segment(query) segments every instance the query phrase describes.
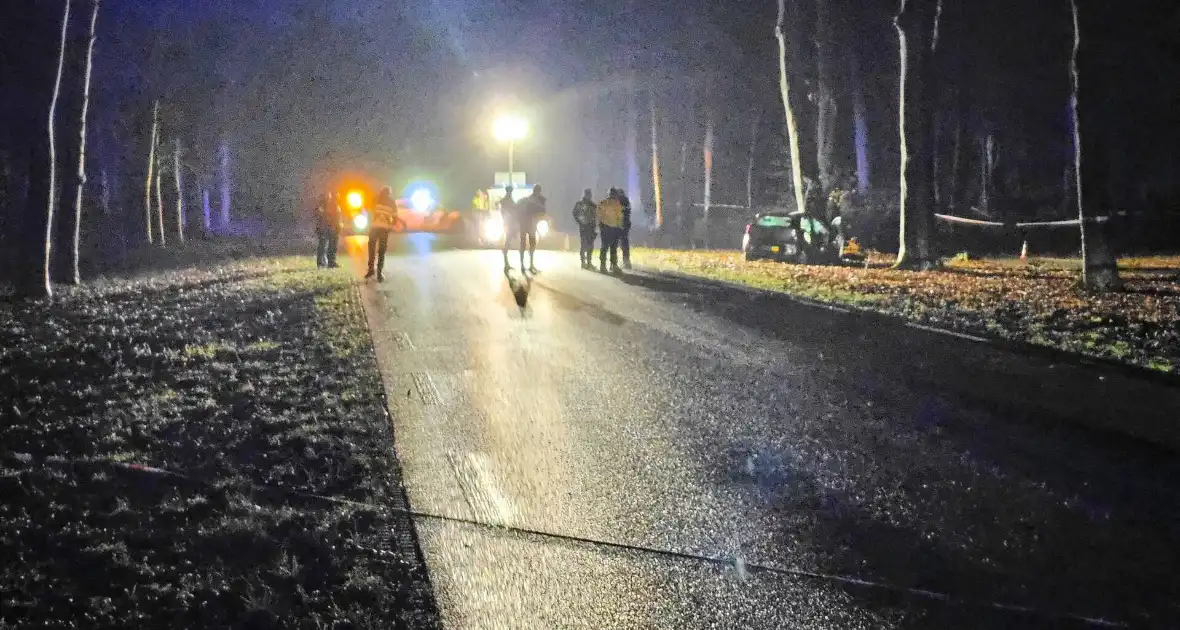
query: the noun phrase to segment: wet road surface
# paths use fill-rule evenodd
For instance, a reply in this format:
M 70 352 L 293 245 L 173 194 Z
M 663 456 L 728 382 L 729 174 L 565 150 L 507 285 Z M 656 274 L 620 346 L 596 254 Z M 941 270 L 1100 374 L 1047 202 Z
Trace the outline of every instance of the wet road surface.
M 1073 426 L 1069 414 L 1130 415 L 1179 401 L 1167 387 L 1138 385 L 1133 401 L 1105 390 L 1107 377 L 901 327 L 868 327 L 854 318 L 644 273 L 617 279 L 578 269 L 576 255 L 541 251 L 525 310 L 517 307 L 497 251 L 431 251 L 425 240 L 388 259 L 386 283 L 366 285 L 366 305 L 394 417 L 396 446 L 411 504 L 422 546 L 446 624 L 453 628 L 936 628 L 1180 627 L 1180 580 L 1175 573 L 1180 527 L 1180 466 L 1168 451 Z

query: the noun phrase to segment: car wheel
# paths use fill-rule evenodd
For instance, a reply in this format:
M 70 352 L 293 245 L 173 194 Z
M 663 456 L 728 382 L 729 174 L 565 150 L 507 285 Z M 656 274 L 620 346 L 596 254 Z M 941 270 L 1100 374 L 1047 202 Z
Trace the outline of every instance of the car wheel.
M 744 254 L 744 259 L 749 262 L 758 261 L 760 257 L 750 251 L 746 251 Z

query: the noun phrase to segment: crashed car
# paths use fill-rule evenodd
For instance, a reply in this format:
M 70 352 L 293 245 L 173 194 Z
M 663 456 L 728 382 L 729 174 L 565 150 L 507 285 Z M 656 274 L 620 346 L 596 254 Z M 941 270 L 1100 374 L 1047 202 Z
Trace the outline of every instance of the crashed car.
M 747 225 L 742 240 L 742 249 L 745 260 L 754 261 L 766 259 L 799 264 L 833 264 L 864 261 L 864 254 L 856 238 L 845 239 L 841 216 L 834 218 L 830 225 L 802 211 L 788 212 L 757 213 L 752 222 Z

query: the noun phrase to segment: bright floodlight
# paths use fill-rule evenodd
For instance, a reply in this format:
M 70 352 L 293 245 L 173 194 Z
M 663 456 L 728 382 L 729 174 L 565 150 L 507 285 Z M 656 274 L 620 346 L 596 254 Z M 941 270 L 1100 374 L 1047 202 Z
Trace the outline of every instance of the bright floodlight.
M 549 230 L 549 222 L 545 220 L 541 220 L 537 223 L 537 227 L 536 231 L 538 238 L 544 238 L 548 234 Z
M 353 220 L 354 227 L 359 231 L 364 231 L 368 226 L 368 216 L 362 213 L 355 216 Z
M 427 189 L 419 189 L 412 193 L 410 200 L 412 207 L 419 212 L 426 212 L 433 205 L 434 201 L 432 194 Z
M 527 121 L 523 117 L 512 115 L 502 116 L 496 120 L 493 126 L 493 133 L 497 140 L 504 141 L 514 141 L 522 139 L 527 135 L 528 129 Z
M 350 208 L 358 209 L 362 207 L 363 203 L 363 197 L 361 193 L 357 191 L 352 191 L 347 194 L 347 202 Z

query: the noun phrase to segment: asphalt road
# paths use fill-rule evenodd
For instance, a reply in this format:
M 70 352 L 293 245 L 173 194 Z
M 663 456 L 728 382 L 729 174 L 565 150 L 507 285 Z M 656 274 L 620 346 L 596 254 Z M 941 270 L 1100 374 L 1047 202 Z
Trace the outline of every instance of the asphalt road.
M 898 326 L 868 325 L 857 318 L 644 273 L 617 278 L 578 269 L 576 255 L 542 251 L 525 309 L 518 308 L 496 251 L 435 251 L 430 237 L 414 237 L 388 262 L 386 283 L 368 283 L 364 297 L 394 417 L 397 450 L 422 546 L 446 624 L 452 628 L 982 628 L 1132 627 L 1180 627 L 1180 519 L 1180 464 L 1168 451 L 1076 426 L 1070 415 L 1172 417 L 1177 393 L 1163 386 L 1117 387 L 1104 375 Z

